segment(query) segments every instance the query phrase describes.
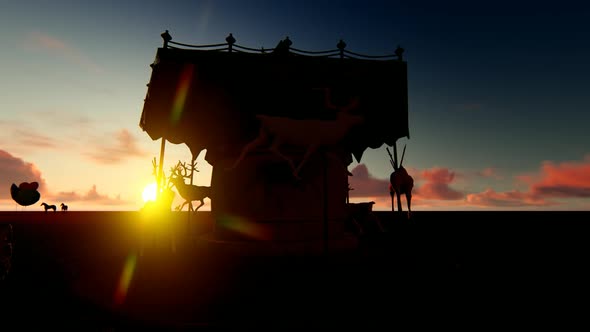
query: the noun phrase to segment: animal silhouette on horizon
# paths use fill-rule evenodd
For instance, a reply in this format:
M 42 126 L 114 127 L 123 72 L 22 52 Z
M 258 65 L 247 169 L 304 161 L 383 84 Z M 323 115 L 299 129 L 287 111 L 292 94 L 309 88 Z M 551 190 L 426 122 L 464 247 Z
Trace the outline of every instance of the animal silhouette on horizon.
M 53 210 L 54 212 L 57 211 L 57 207 L 54 205 L 50 205 L 44 202 L 40 205 L 44 207 L 45 212 L 47 212 L 49 210 Z
M 64 212 L 68 210 L 68 206 L 63 203 L 60 204 L 61 210 L 62 211 Z
M 414 184 L 414 180 L 408 173 L 406 169 L 402 165 L 406 147 L 405 145 L 399 165 L 397 162 L 397 148 L 394 142 L 394 148 L 395 158 L 393 158 L 387 146 L 386 149 L 390 157 L 390 162 L 394 170 L 390 175 L 389 189 L 392 201 L 392 211 L 394 211 L 394 193 L 397 198 L 397 204 L 399 212 L 403 211 L 401 201 L 401 194 L 405 194 L 408 208 L 408 220 L 411 216 L 411 205 L 412 191 Z
M 295 178 L 300 180 L 299 173 L 311 155 L 321 147 L 337 145 L 346 136 L 351 128 L 364 122 L 364 118 L 358 115 L 354 115 L 349 112 L 358 107 L 359 100 L 356 96 L 348 104 L 341 106 L 332 103 L 331 88 L 322 88 L 316 90 L 324 90 L 325 94 L 324 106 L 328 109 L 337 110 L 336 120 L 307 119 L 303 120 L 264 115 L 256 115 L 261 124 L 258 136 L 253 140 L 243 147 L 240 155 L 231 167 L 226 170 L 233 170 L 241 163 L 248 153 L 261 146 L 270 144 L 269 150 L 281 158 L 287 161 Z M 291 158 L 282 154 L 279 148 L 284 144 L 307 148 L 302 159 L 296 167 Z
M 188 172 L 188 168 L 186 164 L 179 161 L 176 166 L 171 169 L 171 174 L 168 181 L 175 186 L 179 194 L 185 201 L 180 206 L 176 208 L 180 212 L 185 205 L 188 205 L 190 211 L 196 211 L 205 204 L 204 199 L 208 197 L 210 198 L 211 190 L 210 186 L 199 186 L 185 183 L 184 178 L 191 178 L 191 176 Z M 190 166 L 192 171 L 200 172 L 196 168 L 196 163 L 193 162 Z M 192 202 L 198 200 L 201 204 L 196 209 L 193 207 Z

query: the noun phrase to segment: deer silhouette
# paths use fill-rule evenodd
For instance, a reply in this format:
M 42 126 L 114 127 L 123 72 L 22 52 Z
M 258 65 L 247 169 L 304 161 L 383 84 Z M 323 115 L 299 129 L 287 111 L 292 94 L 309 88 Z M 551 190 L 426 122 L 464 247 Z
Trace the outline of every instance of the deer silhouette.
M 189 208 L 189 211 L 196 211 L 205 204 L 203 200 L 211 195 L 211 188 L 208 186 L 198 186 L 184 183 L 184 178 L 190 178 L 191 176 L 188 172 L 188 168 L 186 164 L 179 161 L 176 166 L 171 169 L 171 174 L 168 181 L 175 186 L 179 194 L 185 201 L 176 210 L 181 211 L 184 206 L 188 204 Z M 191 171 L 199 172 L 196 168 L 196 163 L 194 162 L 190 165 Z M 201 203 L 196 209 L 193 208 L 192 201 L 198 201 Z
M 390 180 L 389 189 L 392 200 L 392 211 L 394 211 L 394 193 L 397 198 L 398 211 L 402 212 L 401 194 L 405 194 L 408 208 L 408 218 L 411 218 L 411 201 L 414 182 L 413 178 L 409 175 L 406 169 L 402 165 L 406 147 L 405 145 L 400 162 L 398 167 L 397 160 L 397 150 L 394 142 L 394 146 L 395 160 L 387 147 L 386 149 L 390 157 L 390 162 L 394 170 L 390 176 Z
M 358 106 L 359 98 L 354 98 L 347 104 L 343 106 L 333 105 L 331 95 L 331 88 L 322 88 L 325 92 L 324 108 L 338 110 L 336 120 L 325 120 L 313 119 L 299 120 L 282 117 L 263 115 L 256 116 L 260 122 L 260 128 L 259 135 L 252 141 L 245 145 L 236 161 L 227 170 L 235 169 L 241 163 L 248 153 L 259 147 L 270 144 L 269 150 L 288 162 L 295 178 L 299 179 L 299 172 L 312 154 L 317 151 L 320 147 L 336 145 L 344 138 L 351 128 L 363 122 L 364 118 L 357 115 L 350 114 L 350 111 Z M 284 144 L 306 147 L 305 155 L 296 167 L 293 160 L 280 152 L 279 147 Z

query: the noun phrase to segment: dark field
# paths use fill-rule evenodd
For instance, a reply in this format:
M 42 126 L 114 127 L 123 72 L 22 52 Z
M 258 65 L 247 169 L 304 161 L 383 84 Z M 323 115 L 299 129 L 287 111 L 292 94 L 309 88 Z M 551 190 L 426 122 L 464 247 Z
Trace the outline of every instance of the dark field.
M 213 243 L 202 236 L 214 230 L 208 212 L 200 212 L 188 222 L 186 213 L 172 215 L 142 242 L 142 220 L 137 212 L 1 212 L 0 223 L 14 226 L 14 248 L 12 269 L 0 286 L 2 322 L 19 328 L 40 324 L 46 327 L 71 327 L 94 330 L 146 328 L 213 330 L 222 328 L 283 330 L 289 328 L 311 330 L 319 328 L 424 326 L 479 328 L 485 326 L 510 327 L 552 323 L 563 324 L 585 315 L 590 281 L 590 212 L 415 212 L 411 222 L 388 212 L 375 212 L 386 228 L 386 233 L 369 232 L 360 237 L 357 245 L 315 253 L 295 251 L 280 255 L 255 254 L 232 243 Z M 116 291 L 123 275 L 129 280 L 126 297 Z M 171 247 L 170 234 L 175 234 L 175 250 Z

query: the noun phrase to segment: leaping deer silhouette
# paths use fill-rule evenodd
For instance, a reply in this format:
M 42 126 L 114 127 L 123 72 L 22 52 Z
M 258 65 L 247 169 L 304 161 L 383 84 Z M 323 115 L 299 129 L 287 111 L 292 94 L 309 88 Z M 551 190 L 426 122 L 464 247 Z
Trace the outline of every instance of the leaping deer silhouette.
M 405 145 L 399 165 L 399 167 L 397 161 L 397 152 L 396 143 L 394 143 L 394 152 L 395 156 L 393 157 L 387 146 L 386 149 L 390 157 L 390 162 L 394 170 L 391 174 L 389 188 L 392 201 L 392 212 L 395 211 L 394 206 L 394 194 L 396 195 L 397 201 L 398 211 L 402 212 L 401 194 L 405 194 L 408 208 L 408 218 L 411 218 L 411 201 L 414 182 L 413 178 L 409 175 L 406 169 L 402 165 L 406 147 Z
M 176 209 L 180 212 L 185 205 L 188 205 L 190 211 L 196 211 L 205 204 L 204 199 L 211 196 L 211 188 L 208 186 L 198 186 L 190 184 L 186 184 L 184 181 L 185 178 L 191 178 L 191 174 L 189 174 L 189 169 L 191 173 L 194 171 L 199 172 L 196 166 L 196 162 L 194 162 L 188 166 L 186 164 L 179 161 L 171 170 L 171 174 L 168 181 L 175 186 L 179 194 L 185 201 Z M 200 205 L 194 209 L 191 201 L 200 201 Z
M 325 120 L 311 119 L 301 120 L 284 117 L 269 116 L 260 114 L 256 116 L 260 123 L 260 130 L 257 137 L 244 146 L 238 159 L 225 170 L 233 170 L 245 159 L 246 155 L 255 149 L 265 145 L 269 145 L 269 150 L 281 158 L 287 161 L 295 178 L 300 179 L 299 172 L 314 152 L 322 147 L 335 145 L 341 142 L 351 128 L 364 122 L 364 117 L 352 114 L 351 111 L 359 106 L 359 97 L 353 97 L 346 105 L 335 105 L 332 101 L 331 88 L 313 88 L 324 92 L 324 108 L 338 111 L 336 120 Z M 297 166 L 290 157 L 283 154 L 279 149 L 282 144 L 287 144 L 305 147 L 305 154 Z

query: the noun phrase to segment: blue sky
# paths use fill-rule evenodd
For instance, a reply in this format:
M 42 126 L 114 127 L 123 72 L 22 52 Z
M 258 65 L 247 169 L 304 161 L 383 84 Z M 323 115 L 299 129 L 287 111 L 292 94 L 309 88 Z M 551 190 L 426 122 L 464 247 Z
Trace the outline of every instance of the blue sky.
M 152 180 L 150 160 L 159 153 L 159 142 L 153 142 L 138 126 L 153 60 L 164 30 L 168 29 L 176 41 L 195 44 L 221 43 L 230 31 L 241 45 L 252 47 L 274 47 L 278 41 L 289 35 L 294 47 L 307 50 L 331 49 L 343 38 L 351 51 L 368 54 L 392 54 L 398 44 L 404 48 L 408 66 L 410 139 L 399 142 L 408 146 L 404 163 L 416 180 L 415 209 L 559 209 L 590 210 L 590 135 L 586 129 L 590 120 L 590 41 L 590 9 L 580 2 L 431 2 L 359 1 L 170 1 L 13 1 L 0 3 L 0 40 L 2 44 L 0 116 L 0 185 L 7 188 L 12 182 L 39 180 L 43 197 L 51 201 L 67 200 L 74 209 L 137 209 L 142 204 L 141 189 Z M 354 163 L 348 168 L 356 174 L 351 179 L 356 201 L 375 200 L 379 210 L 388 208 L 388 191 L 382 188 L 391 169 L 384 147 L 366 152 L 360 165 Z M 167 164 L 191 158 L 185 146 L 168 146 Z M 211 169 L 200 155 L 197 183 L 208 184 Z M 0 196 L 0 209 L 15 210 L 7 192 Z

